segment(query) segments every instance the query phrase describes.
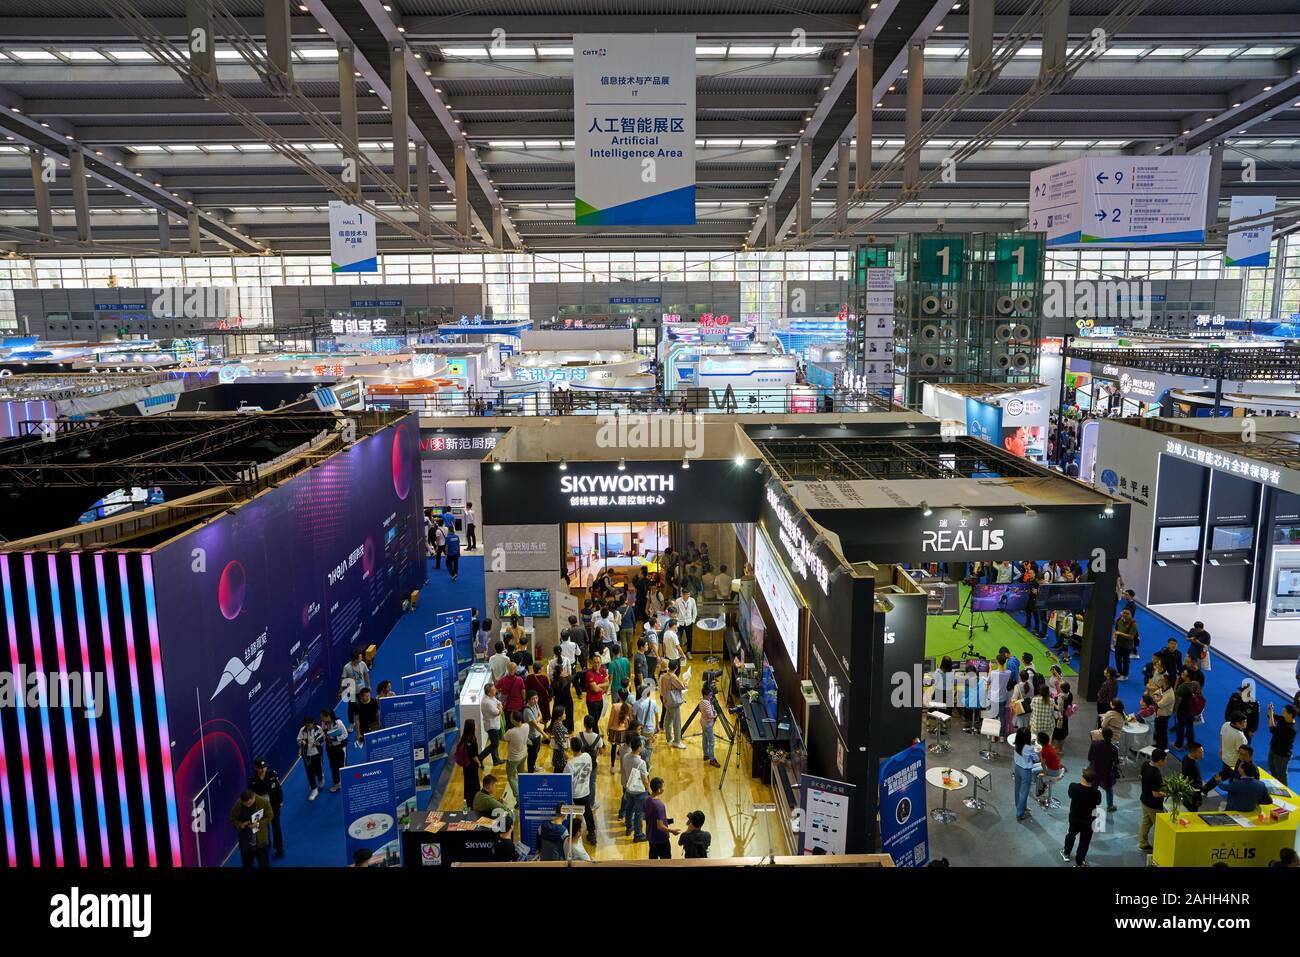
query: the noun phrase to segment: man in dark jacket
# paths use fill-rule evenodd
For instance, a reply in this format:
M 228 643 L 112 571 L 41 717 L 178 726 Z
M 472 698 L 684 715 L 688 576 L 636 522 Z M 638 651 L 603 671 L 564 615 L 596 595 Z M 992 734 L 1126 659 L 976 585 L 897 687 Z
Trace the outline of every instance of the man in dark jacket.
M 1165 674 L 1175 676 L 1180 673 L 1182 666 L 1182 657 L 1178 647 L 1178 640 L 1172 637 L 1168 639 L 1166 647 L 1158 652 L 1162 659 Z
M 277 773 L 269 767 L 265 758 L 256 758 L 254 764 L 255 772 L 248 782 L 248 789 L 269 801 L 274 815 L 271 819 L 272 839 L 276 858 L 284 857 L 284 848 L 281 817 L 281 809 L 283 802 L 283 793 L 281 781 Z
M 1092 835 L 1093 815 L 1101 804 L 1102 796 L 1100 790 L 1094 784 L 1095 777 L 1091 768 L 1084 768 L 1080 781 L 1070 785 L 1068 792 L 1070 803 L 1068 815 L 1068 829 L 1061 855 L 1064 861 L 1069 862 L 1076 838 L 1079 842 L 1075 865 L 1079 867 L 1087 867 L 1086 858 Z
M 270 842 L 268 837 L 269 825 L 275 814 L 268 799 L 249 790 L 244 790 L 236 801 L 228 817 L 237 831 L 239 848 L 243 867 L 250 868 L 256 864 L 264 868 L 269 867 L 269 856 Z

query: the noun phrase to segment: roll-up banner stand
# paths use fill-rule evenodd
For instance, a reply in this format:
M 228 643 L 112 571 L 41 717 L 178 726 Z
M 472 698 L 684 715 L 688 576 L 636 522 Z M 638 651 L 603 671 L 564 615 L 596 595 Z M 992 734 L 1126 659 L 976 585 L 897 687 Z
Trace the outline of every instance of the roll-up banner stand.
M 413 728 L 410 723 L 377 729 L 366 734 L 363 750 L 365 760 L 369 762 L 391 759 L 393 763 L 393 781 L 397 821 L 400 829 L 408 820 L 410 813 L 416 808 L 416 787 Z
M 572 803 L 572 775 L 558 773 L 524 773 L 519 775 L 518 814 L 521 827 L 521 842 L 534 851 L 538 850 L 537 834 L 541 824 L 553 817 L 556 805 L 568 805 Z
M 469 667 L 473 659 L 472 609 L 465 608 L 457 610 L 437 613 L 435 617 L 435 622 L 437 626 L 452 624 L 456 625 L 454 644 L 458 669 L 462 673 Z
M 891 856 L 895 866 L 922 867 L 929 861 L 925 776 L 926 754 L 924 747 L 919 742 L 881 762 L 879 773 L 879 801 L 881 850 Z
M 428 724 L 427 694 L 422 693 L 388 696 L 378 699 L 382 723 L 385 727 L 411 724 L 412 750 L 416 791 L 426 790 L 431 787 L 431 768 L 428 755 L 430 739 Z
M 401 860 L 400 837 L 395 811 L 397 804 L 393 760 L 387 759 L 347 766 L 341 776 L 341 799 L 345 837 L 346 861 L 340 863 L 352 864 L 356 850 L 369 850 L 372 854 L 371 862 L 387 866 L 399 866 Z
M 847 853 L 847 843 L 850 824 L 850 808 L 855 788 L 850 784 L 805 773 L 800 775 L 800 816 L 798 834 L 798 854 L 814 854 L 818 848 L 831 855 Z
M 442 705 L 443 671 L 437 667 L 402 677 L 403 693 L 424 693 L 426 697 L 426 707 L 429 738 L 428 755 L 430 762 L 436 761 L 446 754 L 446 734 L 445 713 Z
M 456 717 L 456 705 L 459 691 L 453 647 L 443 646 L 414 654 L 416 671 L 439 670 L 442 676 L 442 690 L 437 704 L 443 713 L 442 726 L 449 730 L 455 729 L 458 725 Z

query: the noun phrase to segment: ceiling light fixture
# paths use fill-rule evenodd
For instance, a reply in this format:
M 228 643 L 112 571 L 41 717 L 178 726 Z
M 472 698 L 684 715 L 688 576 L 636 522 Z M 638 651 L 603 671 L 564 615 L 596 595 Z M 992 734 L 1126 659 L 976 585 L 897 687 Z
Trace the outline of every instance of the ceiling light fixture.
M 617 469 L 620 471 L 626 471 L 626 462 L 624 457 L 620 457 Z
M 1114 514 L 1114 501 L 1109 498 L 1103 512 L 1106 517 L 1112 517 Z
M 920 506 L 923 516 L 930 517 L 933 513 L 933 511 L 926 501 L 921 501 Z
M 568 467 L 567 464 L 567 460 L 562 458 L 559 465 L 559 471 L 567 471 Z
M 500 461 L 495 461 L 492 466 L 493 471 L 499 471 L 502 469 L 502 465 Z

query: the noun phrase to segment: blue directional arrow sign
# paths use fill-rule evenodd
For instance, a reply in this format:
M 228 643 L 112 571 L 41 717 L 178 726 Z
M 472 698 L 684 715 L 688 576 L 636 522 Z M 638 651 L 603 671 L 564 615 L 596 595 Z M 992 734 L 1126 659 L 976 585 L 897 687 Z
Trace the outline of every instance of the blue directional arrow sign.
M 1099 172 L 1096 177 L 1097 182 L 1100 183 L 1108 182 L 1110 178 L 1108 175 L 1103 172 Z
M 1106 212 L 1103 210 L 1099 210 L 1095 215 L 1099 221 L 1104 221 L 1107 216 Z

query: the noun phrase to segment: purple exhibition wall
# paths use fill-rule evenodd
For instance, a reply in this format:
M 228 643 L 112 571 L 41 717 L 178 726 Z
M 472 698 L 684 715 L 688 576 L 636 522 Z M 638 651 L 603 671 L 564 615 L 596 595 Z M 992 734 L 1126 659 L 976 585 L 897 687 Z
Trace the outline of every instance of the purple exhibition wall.
M 382 642 L 401 614 L 402 599 L 424 582 L 424 560 L 418 420 L 412 415 L 158 551 L 154 560 L 163 669 L 185 865 L 219 865 L 234 846 L 235 836 L 225 818 L 252 771 L 253 758 L 263 755 L 283 777 L 297 757 L 296 734 L 304 716 L 337 704 L 340 671 L 353 650 Z

